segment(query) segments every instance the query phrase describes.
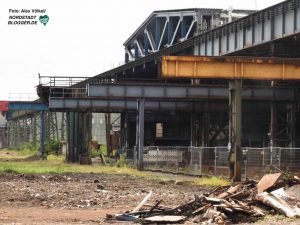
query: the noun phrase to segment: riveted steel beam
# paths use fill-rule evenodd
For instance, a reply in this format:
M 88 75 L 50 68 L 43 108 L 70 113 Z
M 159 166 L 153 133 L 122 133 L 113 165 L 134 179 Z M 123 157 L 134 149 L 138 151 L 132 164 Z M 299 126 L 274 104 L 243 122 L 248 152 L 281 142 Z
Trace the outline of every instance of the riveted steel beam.
M 300 59 L 265 58 L 245 57 L 210 57 L 188 56 L 162 56 L 161 73 L 162 78 L 191 78 L 232 79 L 278 80 L 300 80 Z

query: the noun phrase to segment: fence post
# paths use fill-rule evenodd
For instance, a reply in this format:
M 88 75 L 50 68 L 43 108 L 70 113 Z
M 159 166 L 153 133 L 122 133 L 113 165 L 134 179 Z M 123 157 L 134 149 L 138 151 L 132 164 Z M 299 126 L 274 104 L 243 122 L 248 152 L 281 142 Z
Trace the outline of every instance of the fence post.
M 248 154 L 248 149 L 247 146 L 245 152 L 246 150 L 245 154 L 244 158 L 245 157 L 244 163 L 245 165 L 245 180 L 247 180 L 247 168 Z
M 214 175 L 216 175 L 217 163 L 217 147 L 215 147 L 214 150 L 215 156 L 214 169 Z
M 176 153 L 176 170 L 177 174 L 179 170 L 178 159 L 180 154 L 177 154 L 181 152 L 177 150 Z
M 262 149 L 262 153 L 263 157 L 262 162 L 262 167 L 266 166 L 265 165 L 265 151 L 263 147 Z
M 166 153 L 167 160 L 167 172 L 169 169 L 169 147 L 167 147 L 167 152 L 166 150 L 167 154 Z
M 281 150 L 283 149 L 279 148 L 279 157 L 278 155 L 279 159 L 278 157 L 278 164 L 280 170 L 281 168 L 280 169 L 281 165 Z
M 156 165 L 157 169 L 156 167 L 157 170 L 159 168 L 158 163 L 159 149 L 157 146 L 157 152 L 156 150 L 157 154 L 156 161 Z
M 199 155 L 200 153 L 199 157 L 200 169 L 200 175 L 202 175 L 202 152 L 203 148 L 201 148 L 203 147 L 199 148 L 200 152 Z
M 273 161 L 273 142 L 271 139 L 270 144 L 270 165 L 272 165 Z
M 190 170 L 189 168 L 190 173 L 190 175 L 193 167 L 193 147 L 191 146 L 187 148 L 189 149 L 187 150 L 190 150 L 190 155 L 191 153 L 190 158 Z

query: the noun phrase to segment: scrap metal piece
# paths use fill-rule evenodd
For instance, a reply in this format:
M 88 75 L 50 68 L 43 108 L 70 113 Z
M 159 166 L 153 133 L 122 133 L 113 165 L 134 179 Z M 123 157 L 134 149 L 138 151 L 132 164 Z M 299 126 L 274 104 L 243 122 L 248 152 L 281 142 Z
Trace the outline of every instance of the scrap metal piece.
M 297 205 L 297 201 L 295 197 L 291 196 L 286 192 L 284 188 L 280 188 L 270 193 L 264 192 L 258 195 L 257 195 L 256 199 L 261 202 L 267 205 L 284 214 L 285 216 L 290 217 L 300 216 L 300 209 Z
M 121 221 L 127 221 L 131 222 L 129 221 L 134 221 L 138 219 L 138 216 L 126 214 L 121 214 L 119 215 L 115 215 L 115 219 Z
M 275 185 L 279 179 L 282 175 L 282 173 L 277 173 L 273 174 L 267 174 L 263 176 L 257 185 L 258 194 L 262 193 Z

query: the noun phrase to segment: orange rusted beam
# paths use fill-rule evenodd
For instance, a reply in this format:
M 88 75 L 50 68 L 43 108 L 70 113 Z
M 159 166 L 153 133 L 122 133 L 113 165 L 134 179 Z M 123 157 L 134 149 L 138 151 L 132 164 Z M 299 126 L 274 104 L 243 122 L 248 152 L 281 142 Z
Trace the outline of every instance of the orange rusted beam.
M 211 78 L 234 79 L 282 80 L 300 80 L 300 59 L 265 58 L 247 57 L 211 57 L 189 56 L 163 56 L 161 62 L 161 76 L 164 78 Z

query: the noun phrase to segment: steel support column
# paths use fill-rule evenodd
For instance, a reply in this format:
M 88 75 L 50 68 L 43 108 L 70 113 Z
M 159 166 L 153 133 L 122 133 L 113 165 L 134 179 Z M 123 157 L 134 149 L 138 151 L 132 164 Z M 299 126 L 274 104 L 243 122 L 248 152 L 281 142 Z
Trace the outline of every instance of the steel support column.
M 67 125 L 68 147 L 66 157 L 68 162 L 72 162 L 76 161 L 74 159 L 74 128 L 75 112 L 69 112 L 67 115 Z
M 185 38 L 187 31 L 187 22 L 185 17 L 182 18 L 181 27 L 181 38 Z
M 191 148 L 193 145 L 194 147 L 196 142 L 195 133 L 195 126 L 196 122 L 195 124 L 196 118 L 194 117 L 196 117 L 195 113 L 191 112 L 190 125 L 190 144 Z
M 83 164 L 89 164 L 89 159 L 90 155 L 89 154 L 91 135 L 91 114 L 89 113 L 83 112 L 85 113 L 79 112 L 71 112 L 67 114 L 68 140 L 68 147 L 67 151 L 66 158 L 68 162 L 79 162 Z
M 169 45 L 171 44 L 174 32 L 173 29 L 173 20 L 175 20 L 171 17 L 168 18 L 169 21 L 167 27 L 168 25 L 167 29 L 168 33 L 167 31 L 168 42 L 168 46 Z
M 229 142 L 228 147 L 230 151 L 230 178 L 235 182 L 241 181 L 241 139 L 242 133 L 241 135 L 242 128 L 241 130 L 242 108 L 242 100 L 241 96 L 242 90 L 242 80 L 235 79 L 229 81 Z
M 269 136 L 270 138 L 270 148 L 275 147 L 277 146 L 278 136 L 277 116 L 277 107 L 276 102 L 272 101 L 271 106 L 271 110 L 270 127 L 270 132 Z
M 296 113 L 296 105 L 294 103 L 290 103 L 288 107 L 288 129 L 289 143 L 289 147 L 291 148 L 295 148 L 296 130 L 296 119 L 295 121 Z
M 137 52 L 139 52 L 137 43 L 135 43 L 134 46 L 134 52 L 135 60 L 138 59 L 139 55 L 139 53 Z
M 127 124 L 126 120 L 126 116 L 127 112 L 123 112 L 121 113 L 120 122 L 120 128 L 121 126 L 120 133 L 120 144 L 122 149 L 126 149 L 126 122 Z
M 43 111 L 41 111 L 40 122 L 40 156 L 43 160 L 44 159 L 46 158 L 45 151 L 44 139 L 45 137 L 45 112 Z
M 157 48 L 159 45 L 159 44 L 161 36 L 161 31 L 162 19 L 158 17 L 156 18 L 155 19 L 155 41 Z M 157 50 L 159 50 L 158 48 Z
M 37 133 L 37 125 L 36 121 L 37 117 L 36 119 L 37 116 L 35 112 L 33 115 L 32 121 L 33 119 L 31 126 L 32 124 L 32 130 L 33 134 L 32 137 L 34 147 L 36 147 Z
M 149 53 L 149 42 L 148 37 L 146 31 L 144 31 L 144 51 L 145 55 L 148 55 Z
M 129 63 L 129 55 L 126 51 L 125 56 L 125 62 L 126 64 Z
M 137 128 L 138 128 L 136 132 L 137 132 L 137 144 L 138 160 L 138 164 L 137 166 L 138 170 L 143 170 L 144 168 L 143 163 L 143 159 L 144 141 L 144 104 L 145 100 L 143 99 L 138 99 L 137 102 Z
M 106 133 L 106 142 L 107 152 L 107 156 L 110 156 L 112 152 L 111 141 L 110 134 L 111 128 L 110 113 L 106 113 L 105 116 Z

